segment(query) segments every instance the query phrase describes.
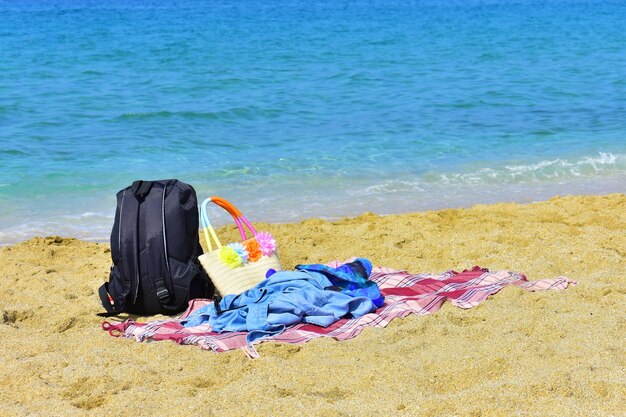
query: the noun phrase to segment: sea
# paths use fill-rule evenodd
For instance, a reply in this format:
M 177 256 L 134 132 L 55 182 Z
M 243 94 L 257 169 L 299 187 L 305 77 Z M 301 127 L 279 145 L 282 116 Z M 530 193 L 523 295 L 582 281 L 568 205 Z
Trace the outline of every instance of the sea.
M 312 217 L 331 219 L 371 212 L 381 215 L 498 202 L 531 202 L 567 194 L 601 194 L 626 191 L 626 1 L 522 0 L 406 0 L 184 0 L 0 0 L 0 244 L 10 244 L 39 235 L 61 235 L 96 241 L 108 240 L 115 210 L 115 193 L 136 180 L 176 178 L 195 186 L 200 200 L 215 194 L 233 201 L 252 221 L 293 222 Z M 217 224 L 228 224 L 228 217 L 214 209 L 210 212 Z

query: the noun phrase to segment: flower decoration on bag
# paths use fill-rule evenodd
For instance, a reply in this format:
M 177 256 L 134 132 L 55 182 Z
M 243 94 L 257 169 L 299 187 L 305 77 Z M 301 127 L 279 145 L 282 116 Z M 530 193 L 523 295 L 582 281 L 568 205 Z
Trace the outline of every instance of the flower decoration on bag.
M 229 245 L 222 247 L 219 253 L 219 258 L 223 263 L 232 268 L 240 267 L 243 263 L 242 258 L 238 252 L 232 247 Z
M 255 238 L 251 238 L 243 242 L 244 246 L 248 252 L 248 262 L 256 262 L 261 258 L 262 254 L 261 249 L 259 244 Z
M 260 247 L 261 252 L 263 256 L 269 256 L 276 251 L 276 242 L 272 235 L 266 232 L 262 231 L 255 236 L 256 241 L 257 241 Z
M 276 250 L 276 241 L 268 232 L 259 232 L 256 236 L 241 243 L 236 242 L 222 247 L 219 253 L 219 259 L 226 265 L 232 268 L 236 268 L 242 266 L 248 262 L 256 262 L 263 256 L 271 256 Z
M 247 250 L 241 243 L 237 242 L 226 245 L 234 249 L 240 257 L 242 262 L 242 263 L 246 263 L 248 261 L 249 255 L 249 254 Z

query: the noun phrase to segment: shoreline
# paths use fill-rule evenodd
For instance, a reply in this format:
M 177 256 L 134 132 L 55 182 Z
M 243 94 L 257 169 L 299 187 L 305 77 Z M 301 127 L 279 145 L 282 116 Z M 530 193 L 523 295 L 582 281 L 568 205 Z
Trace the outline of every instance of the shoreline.
M 267 201 L 255 201 L 247 203 L 243 199 L 227 197 L 241 209 L 251 221 L 274 224 L 297 224 L 312 218 L 327 221 L 338 221 L 344 218 L 357 217 L 365 213 L 373 213 L 380 216 L 399 215 L 450 209 L 469 209 L 476 205 L 503 204 L 529 204 L 547 201 L 553 198 L 572 196 L 598 196 L 626 193 L 624 185 L 626 175 L 619 175 L 611 177 L 588 179 L 580 179 L 574 185 L 554 184 L 543 184 L 533 187 L 523 183 L 503 191 L 504 186 L 487 189 L 465 186 L 455 188 L 451 186 L 450 191 L 455 197 L 445 196 L 438 201 L 433 196 L 431 201 L 421 200 L 419 195 L 414 196 L 406 195 L 403 202 L 395 193 L 390 193 L 387 200 L 381 197 L 350 207 L 334 208 L 336 214 L 320 215 L 325 209 L 320 201 L 318 209 L 301 206 L 301 214 L 289 214 L 287 209 L 282 216 L 276 217 L 276 213 L 267 210 Z M 49 224 L 40 222 L 32 226 L 18 224 L 8 228 L 0 229 L 0 247 L 10 246 L 37 236 L 53 236 L 74 237 L 87 242 L 108 243 L 115 210 L 115 203 L 111 202 L 109 215 L 102 211 L 90 212 L 75 216 L 67 214 L 53 218 Z M 232 221 L 223 211 L 209 207 L 213 225 L 220 227 L 229 225 Z M 198 205 L 208 193 L 198 192 Z M 42 233 L 50 224 L 56 225 L 50 232 Z M 281 199 L 277 198 L 273 204 L 282 204 Z M 332 203 L 329 199 L 323 203 L 328 207 Z M 63 232 L 62 227 L 67 228 L 67 233 Z M 391 204 L 395 209 L 389 210 Z
M 385 329 L 368 329 L 352 341 L 316 340 L 303 345 L 257 344 L 261 358 L 250 362 L 241 352 L 213 353 L 168 342 L 143 343 L 113 338 L 100 329 L 99 304 L 96 289 L 107 277 L 110 260 L 109 245 L 58 237 L 38 237 L 0 249 L 0 361 L 0 405 L 8 415 L 43 414 L 157 414 L 164 409 L 184 409 L 194 415 L 217 409 L 220 415 L 282 415 L 301 411 L 311 415 L 369 415 L 374 408 L 382 415 L 508 415 L 523 412 L 534 415 L 560 415 L 579 414 L 614 415 L 621 413 L 626 386 L 623 380 L 626 352 L 619 335 L 624 333 L 626 218 L 626 194 L 612 194 L 601 196 L 565 196 L 530 204 L 504 203 L 385 216 L 369 213 L 332 222 L 314 218 L 291 224 L 255 223 L 256 228 L 271 232 L 276 238 L 283 267 L 349 258 L 354 255 L 367 257 L 376 265 L 423 273 L 482 266 L 493 270 L 508 269 L 525 273 L 530 281 L 564 275 L 579 284 L 562 292 L 529 293 L 509 287 L 474 309 L 462 310 L 447 304 L 436 314 L 395 320 Z M 224 243 L 238 239 L 233 225 L 217 229 Z

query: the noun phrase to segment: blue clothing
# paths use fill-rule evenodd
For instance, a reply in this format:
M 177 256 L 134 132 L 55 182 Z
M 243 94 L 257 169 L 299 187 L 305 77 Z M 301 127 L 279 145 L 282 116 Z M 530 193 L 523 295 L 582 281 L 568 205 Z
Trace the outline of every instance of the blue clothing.
M 295 269 L 322 273 L 330 280 L 334 287 L 338 287 L 341 292 L 354 296 L 364 296 L 370 298 L 378 308 L 384 304 L 384 299 L 376 283 L 369 280 L 372 268 L 372 264 L 368 259 L 362 258 L 357 258 L 353 261 L 339 266 L 335 268 L 320 264 L 297 265 Z
M 327 276 L 333 268 L 325 273 L 310 271 L 303 269 L 295 271 L 280 271 L 273 274 L 253 288 L 238 295 L 233 294 L 227 295 L 218 303 L 207 305 L 197 310 L 181 323 L 186 327 L 196 326 L 208 322 L 215 332 L 231 331 L 248 331 L 247 342 L 251 343 L 263 337 L 281 333 L 288 326 L 302 322 L 327 327 L 343 317 L 359 317 L 376 310 L 377 306 L 370 298 L 363 296 L 355 296 L 338 291 L 327 289 L 334 286 Z

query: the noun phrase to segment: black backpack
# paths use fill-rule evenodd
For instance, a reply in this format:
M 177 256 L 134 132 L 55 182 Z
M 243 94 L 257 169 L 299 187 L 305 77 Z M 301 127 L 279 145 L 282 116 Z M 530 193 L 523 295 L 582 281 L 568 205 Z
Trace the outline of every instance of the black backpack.
M 100 287 L 99 292 L 102 304 L 107 311 L 104 316 L 125 312 L 137 314 L 175 314 L 185 309 L 191 298 L 211 298 L 214 288 L 198 261 L 198 256 L 203 253 L 198 236 L 199 223 L 196 193 L 192 186 L 176 180 L 160 180 L 156 181 L 137 181 L 117 193 L 117 208 L 111 236 L 111 254 L 113 263 L 108 283 Z

